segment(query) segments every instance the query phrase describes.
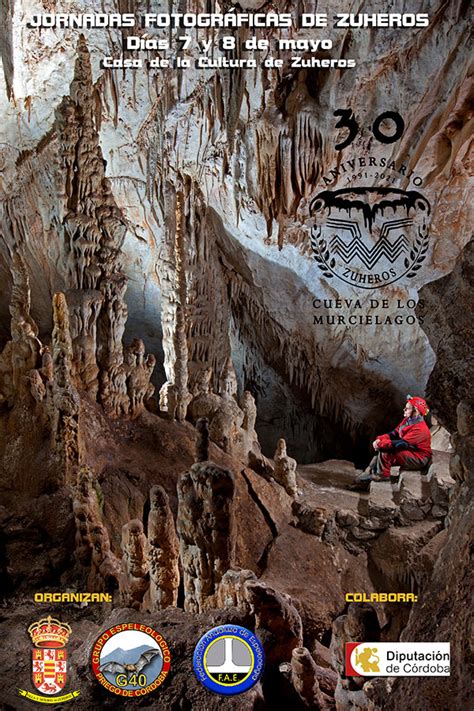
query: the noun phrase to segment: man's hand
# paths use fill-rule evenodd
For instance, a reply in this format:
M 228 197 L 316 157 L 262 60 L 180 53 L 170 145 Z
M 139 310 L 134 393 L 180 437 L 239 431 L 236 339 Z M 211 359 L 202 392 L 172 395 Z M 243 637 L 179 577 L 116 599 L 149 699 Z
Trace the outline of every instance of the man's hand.
M 376 439 L 372 444 L 374 450 L 377 451 L 379 448 L 380 444 L 380 440 Z

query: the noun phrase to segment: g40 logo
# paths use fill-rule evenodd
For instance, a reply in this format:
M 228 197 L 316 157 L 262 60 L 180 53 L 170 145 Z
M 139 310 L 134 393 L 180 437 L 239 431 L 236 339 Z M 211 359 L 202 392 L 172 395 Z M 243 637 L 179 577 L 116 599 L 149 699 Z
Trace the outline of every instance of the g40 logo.
M 386 144 L 390 144 L 399 140 L 403 134 L 405 128 L 405 124 L 403 119 L 398 112 L 390 111 L 386 111 L 377 116 L 371 128 L 373 134 L 377 141 Z M 353 112 L 352 109 L 337 109 L 333 115 L 342 117 L 336 124 L 336 128 L 347 128 L 349 132 L 345 140 L 335 145 L 335 149 L 339 151 L 344 149 L 352 143 L 360 131 L 359 125 Z M 384 122 L 391 124 L 392 126 L 391 132 L 387 133 L 382 132 L 381 128 Z
M 122 673 L 116 675 L 115 680 L 118 687 L 124 687 L 128 685 L 141 687 L 145 687 L 147 684 L 147 678 L 145 674 L 140 674 L 132 673 L 128 678 L 126 674 Z

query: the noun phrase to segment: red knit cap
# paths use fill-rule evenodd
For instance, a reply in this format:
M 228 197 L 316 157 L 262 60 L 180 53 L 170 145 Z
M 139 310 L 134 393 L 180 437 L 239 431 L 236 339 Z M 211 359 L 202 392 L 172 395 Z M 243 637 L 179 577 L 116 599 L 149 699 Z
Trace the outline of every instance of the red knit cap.
M 414 407 L 424 416 L 428 415 L 429 409 L 426 402 L 423 398 L 415 396 L 407 395 L 407 402 L 411 404 Z

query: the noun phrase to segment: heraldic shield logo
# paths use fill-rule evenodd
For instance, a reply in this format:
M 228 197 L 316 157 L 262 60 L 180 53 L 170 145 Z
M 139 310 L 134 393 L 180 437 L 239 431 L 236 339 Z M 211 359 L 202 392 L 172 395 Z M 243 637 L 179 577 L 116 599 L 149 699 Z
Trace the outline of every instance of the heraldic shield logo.
M 72 631 L 70 626 L 53 618 L 49 617 L 33 624 L 27 629 L 35 646 L 32 652 L 32 671 L 33 683 L 37 690 L 44 694 L 57 694 L 64 688 L 67 676 L 67 655 L 65 646 Z
M 67 679 L 67 653 L 65 648 L 72 631 L 69 625 L 49 616 L 30 625 L 28 630 L 34 645 L 32 652 L 32 680 L 35 687 L 42 694 L 49 696 L 57 694 L 64 689 Z M 80 693 L 76 691 L 50 700 L 19 688 L 19 694 L 35 701 L 46 703 L 67 701 L 77 697 Z
M 310 211 L 315 221 L 311 231 L 311 244 L 318 267 L 328 279 L 336 277 L 359 288 L 372 289 L 386 286 L 404 277 L 413 278 L 421 267 L 429 248 L 429 228 L 430 204 L 422 194 L 415 190 L 407 191 L 391 188 L 360 187 L 320 192 L 310 202 Z

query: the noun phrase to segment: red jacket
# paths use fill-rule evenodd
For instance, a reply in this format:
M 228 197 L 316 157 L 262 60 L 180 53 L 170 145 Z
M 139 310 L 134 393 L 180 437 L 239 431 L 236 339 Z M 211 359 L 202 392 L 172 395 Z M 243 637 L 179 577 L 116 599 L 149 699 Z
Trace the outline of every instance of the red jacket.
M 400 424 L 391 432 L 387 434 L 381 435 L 376 438 L 380 441 L 379 445 L 381 450 L 398 451 L 409 450 L 416 457 L 423 458 L 432 456 L 431 443 L 431 435 L 428 426 L 423 418 L 415 418 L 414 422 L 407 424 L 408 421 L 414 418 L 404 418 Z

